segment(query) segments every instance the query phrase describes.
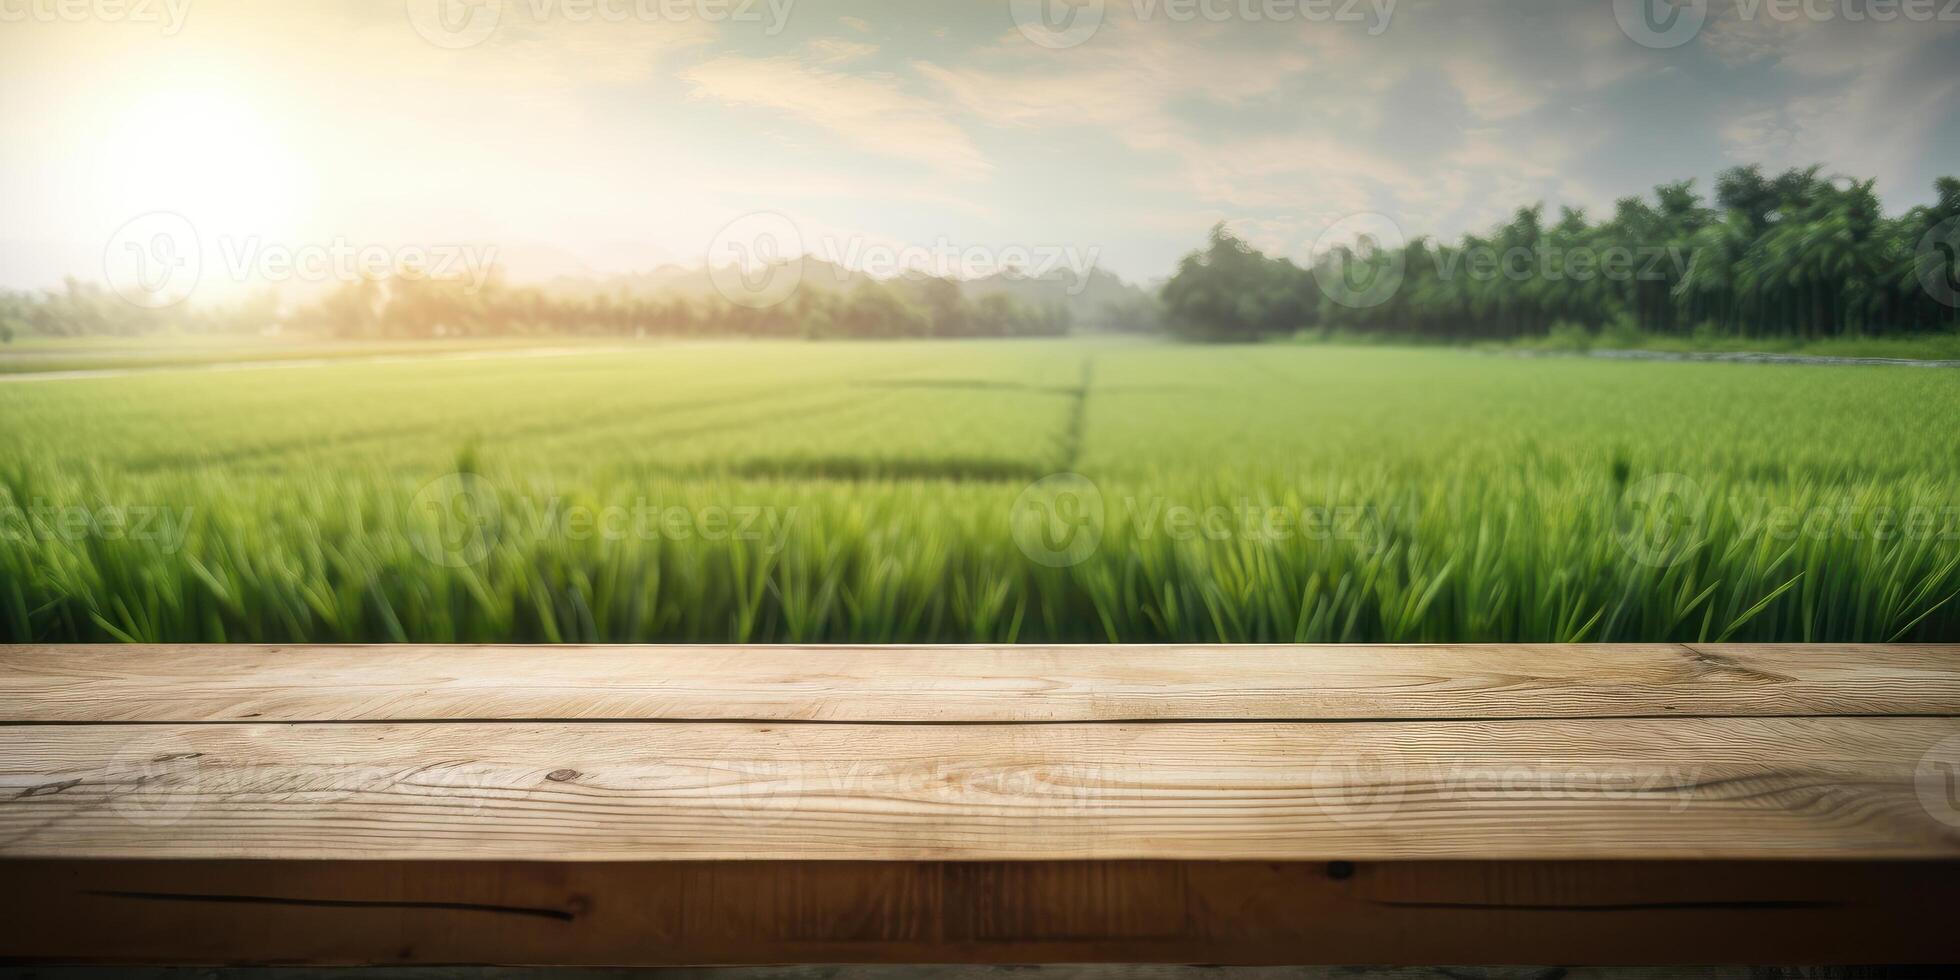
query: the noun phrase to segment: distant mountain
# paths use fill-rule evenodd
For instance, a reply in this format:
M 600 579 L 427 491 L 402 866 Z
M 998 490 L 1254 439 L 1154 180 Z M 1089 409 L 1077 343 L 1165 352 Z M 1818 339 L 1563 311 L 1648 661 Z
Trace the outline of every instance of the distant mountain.
M 1086 276 L 1079 276 L 1072 271 L 1062 270 L 1035 277 L 1008 272 L 960 283 L 964 294 L 975 300 L 997 293 L 1004 293 L 1021 302 L 1041 306 L 1058 303 L 1068 308 L 1078 329 L 1127 331 L 1147 328 L 1135 322 L 1142 310 L 1154 305 L 1155 295 L 1100 269 L 1091 268 Z
M 705 298 L 715 295 L 716 289 L 708 268 L 666 265 L 647 272 L 598 277 L 560 276 L 542 283 L 542 287 L 553 294 L 578 298 L 589 298 L 601 295 L 636 298 Z M 871 282 L 871 277 L 811 256 L 803 260 L 803 283 L 821 288 L 847 290 L 862 282 Z

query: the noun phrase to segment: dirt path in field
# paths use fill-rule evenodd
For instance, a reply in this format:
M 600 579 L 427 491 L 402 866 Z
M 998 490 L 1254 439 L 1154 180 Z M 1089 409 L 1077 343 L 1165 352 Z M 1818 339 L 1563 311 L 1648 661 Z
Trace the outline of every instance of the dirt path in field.
M 114 368 L 61 370 L 41 372 L 0 372 L 0 384 L 94 379 L 179 373 L 204 373 L 283 368 L 305 368 L 352 364 L 394 364 L 430 361 L 467 361 L 506 358 L 541 358 L 625 352 L 636 348 L 606 346 L 602 347 L 554 347 L 363 355 L 340 357 L 305 357 L 196 364 L 174 364 L 149 367 L 137 366 Z
M 1508 352 L 1518 356 L 1535 357 L 1560 357 L 1579 356 L 1616 360 L 1683 362 L 1705 362 L 1842 366 L 1887 366 L 1933 368 L 1960 368 L 1960 360 L 1927 360 L 1896 358 L 1852 357 L 1736 352 L 1684 352 L 1629 350 L 1596 350 L 1581 352 L 1521 351 Z

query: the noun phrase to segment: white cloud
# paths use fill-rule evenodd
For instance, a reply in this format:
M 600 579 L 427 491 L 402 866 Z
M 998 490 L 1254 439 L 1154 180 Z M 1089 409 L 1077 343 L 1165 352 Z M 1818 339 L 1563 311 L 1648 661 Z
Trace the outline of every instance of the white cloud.
M 853 148 L 882 157 L 922 163 L 950 176 L 973 178 L 992 169 L 964 131 L 947 119 L 939 104 L 909 92 L 896 76 L 884 72 L 855 74 L 818 67 L 796 57 L 751 58 L 730 56 L 718 58 L 682 70 L 677 77 L 692 87 L 692 96 L 731 105 L 773 110 L 838 137 Z
M 1946 69 L 1946 47 L 1960 23 L 1869 23 L 1786 21 L 1761 16 L 1752 21 L 1726 21 L 1715 43 L 1728 57 L 1773 62 L 1772 70 L 1786 81 L 1778 97 L 1753 100 L 1724 122 L 1721 133 L 1732 158 L 1776 167 L 1824 164 L 1829 171 L 1878 179 L 1896 191 L 1911 163 L 1923 156 L 1925 141 L 1960 97 L 1960 76 Z
M 877 45 L 836 38 L 818 38 L 807 43 L 804 48 L 805 53 L 815 64 L 825 67 L 837 67 L 866 58 L 879 51 Z

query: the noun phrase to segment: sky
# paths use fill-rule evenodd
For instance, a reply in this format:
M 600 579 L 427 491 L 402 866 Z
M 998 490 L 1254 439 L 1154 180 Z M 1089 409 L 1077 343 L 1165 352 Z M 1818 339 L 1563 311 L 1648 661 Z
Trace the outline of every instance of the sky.
M 969 271 L 1066 250 L 1133 281 L 1165 276 L 1221 220 L 1263 249 L 1301 258 L 1354 214 L 1384 214 L 1409 234 L 1481 231 L 1533 200 L 1607 210 L 1617 198 L 1749 161 L 1872 177 L 1892 211 L 1928 201 L 1935 176 L 1960 173 L 1960 0 L 1704 0 L 1677 12 L 1656 0 L 294 0 L 0 0 L 0 287 L 33 288 L 105 276 L 105 254 L 133 222 L 163 212 L 193 226 L 206 265 L 241 279 L 280 273 L 272 257 L 473 248 L 517 279 L 632 272 L 728 254 L 730 229 L 788 223 L 804 251 L 860 266 L 896 255 L 960 256 Z

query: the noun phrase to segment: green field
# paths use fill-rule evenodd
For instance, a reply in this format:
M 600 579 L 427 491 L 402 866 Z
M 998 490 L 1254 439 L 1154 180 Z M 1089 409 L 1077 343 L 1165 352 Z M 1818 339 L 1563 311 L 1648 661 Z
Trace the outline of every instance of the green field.
M 537 359 L 430 360 L 0 384 L 0 641 L 1253 641 L 1960 640 L 1960 374 L 1950 370 L 1530 359 L 1461 351 L 1285 345 L 1217 347 L 1061 342 L 669 345 Z

